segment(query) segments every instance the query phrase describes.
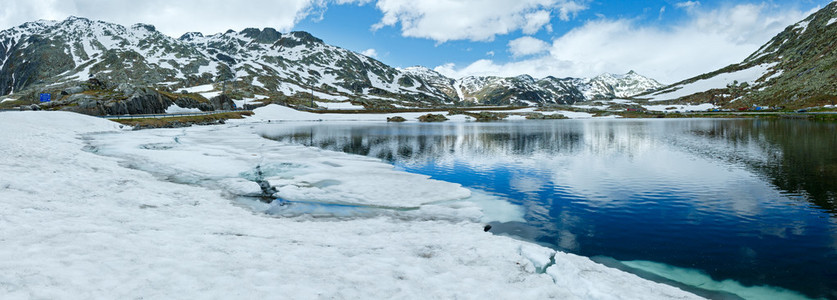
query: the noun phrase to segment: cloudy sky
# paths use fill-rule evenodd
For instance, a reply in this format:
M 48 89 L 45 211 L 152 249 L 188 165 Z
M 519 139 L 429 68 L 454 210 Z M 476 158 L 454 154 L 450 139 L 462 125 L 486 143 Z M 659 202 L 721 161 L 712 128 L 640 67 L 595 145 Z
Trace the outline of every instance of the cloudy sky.
M 832 0 L 691 1 L 669 0 L 348 0 L 251 0 L 228 1 L 208 0 L 143 0 L 4 0 L 0 7 L 0 28 L 10 28 L 37 19 L 61 20 L 71 15 L 123 24 L 148 23 L 174 38 L 192 30 L 210 34 L 235 29 L 272 27 L 282 31 L 306 30 L 329 43 L 369 55 L 395 67 L 423 65 L 453 77 L 468 75 L 493 75 L 510 76 L 530 74 L 536 77 L 590 77 L 604 72 L 623 73 L 633 70 L 666 83 L 671 83 L 740 61 L 785 28 L 828 4 Z

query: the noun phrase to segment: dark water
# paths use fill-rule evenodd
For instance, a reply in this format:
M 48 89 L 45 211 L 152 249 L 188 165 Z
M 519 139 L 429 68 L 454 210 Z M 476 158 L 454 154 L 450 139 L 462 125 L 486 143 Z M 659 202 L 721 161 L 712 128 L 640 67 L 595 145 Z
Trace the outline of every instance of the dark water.
M 767 285 L 795 291 L 814 298 L 837 298 L 837 124 L 789 120 L 635 120 L 537 121 L 492 123 L 404 124 L 355 124 L 277 125 L 264 129 L 267 138 L 380 158 L 410 172 L 419 173 L 502 196 L 526 209 L 525 222 L 495 223 L 492 232 L 512 235 L 585 256 L 607 256 L 622 261 L 649 261 L 708 274 L 715 281 L 732 279 L 744 286 Z

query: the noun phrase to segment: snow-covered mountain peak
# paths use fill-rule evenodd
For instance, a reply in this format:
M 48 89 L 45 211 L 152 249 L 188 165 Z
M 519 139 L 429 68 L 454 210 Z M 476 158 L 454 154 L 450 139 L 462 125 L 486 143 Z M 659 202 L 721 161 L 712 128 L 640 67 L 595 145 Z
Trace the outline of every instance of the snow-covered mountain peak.
M 443 75 L 436 71 L 432 69 L 423 66 L 418 65 L 400 69 L 403 71 L 418 75 L 422 74 L 424 75 L 439 76 L 443 76 Z
M 183 41 L 188 41 L 199 38 L 203 38 L 205 36 L 200 32 L 187 32 L 177 39 Z
M 515 79 L 520 81 L 528 83 L 533 84 L 535 83 L 535 79 L 531 76 L 526 74 L 522 74 L 515 77 Z
M 655 80 L 639 74 L 632 70 L 625 74 L 617 74 L 605 73 L 588 80 L 585 85 L 581 89 L 587 99 L 626 98 L 662 87 L 663 85 Z

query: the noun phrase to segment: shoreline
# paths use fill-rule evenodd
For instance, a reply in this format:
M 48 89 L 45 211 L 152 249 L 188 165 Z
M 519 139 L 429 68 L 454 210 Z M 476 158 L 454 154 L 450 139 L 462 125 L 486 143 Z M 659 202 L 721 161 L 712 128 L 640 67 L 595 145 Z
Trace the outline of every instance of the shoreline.
M 466 116 L 464 120 L 460 117 L 454 118 L 450 121 L 475 121 L 465 114 L 481 112 L 500 113 L 508 114 L 507 119 L 493 120 L 487 122 L 500 122 L 508 120 L 521 120 L 532 114 L 553 115 L 563 115 L 570 119 L 606 119 L 610 118 L 631 119 L 650 119 L 717 118 L 730 119 L 753 118 L 780 119 L 800 119 L 830 121 L 837 121 L 837 112 L 830 111 L 816 112 L 619 112 L 564 110 L 557 109 L 551 110 L 539 110 L 542 108 L 524 107 L 481 107 L 449 109 L 407 109 L 388 111 L 362 110 L 298 110 L 291 107 L 275 105 L 267 105 L 254 110 L 281 111 L 289 117 L 285 120 L 276 120 L 262 119 L 262 121 L 323 121 L 327 120 L 354 121 L 386 121 L 390 118 L 407 116 L 406 121 L 415 122 L 421 114 L 434 113 L 449 116 Z M 196 116 L 173 116 L 169 118 L 157 116 L 152 118 L 114 118 L 113 121 L 139 129 L 170 128 L 188 127 L 192 125 L 212 125 L 223 124 L 227 121 L 238 122 L 239 119 L 246 119 L 253 115 L 253 111 L 238 111 Z

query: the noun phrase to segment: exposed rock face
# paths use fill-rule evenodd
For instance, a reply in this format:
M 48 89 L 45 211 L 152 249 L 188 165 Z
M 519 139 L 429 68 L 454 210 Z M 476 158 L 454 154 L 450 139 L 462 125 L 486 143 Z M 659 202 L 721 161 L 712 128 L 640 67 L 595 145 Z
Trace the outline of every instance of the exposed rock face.
M 228 95 L 221 95 L 217 96 L 210 99 L 210 103 L 214 109 L 221 110 L 231 110 L 235 109 L 235 104 L 232 100 L 232 99 L 227 96 Z
M 179 97 L 173 102 L 178 106 L 184 108 L 196 108 L 202 111 L 212 111 L 216 110 L 214 106 L 210 103 L 200 102 L 194 99 L 186 97 Z
M 107 84 L 97 81 L 75 88 L 66 89 L 59 95 L 63 96 L 58 100 L 38 105 L 46 109 L 60 109 L 93 115 L 156 114 L 162 114 L 173 104 L 186 108 L 196 108 L 202 111 L 227 110 L 233 109 L 234 103 L 228 96 L 222 95 L 209 100 L 193 95 L 175 95 L 159 92 L 153 88 L 141 87 L 135 87 L 131 85 L 123 84 L 114 89 L 106 89 Z M 70 92 L 79 92 L 74 94 L 62 95 Z
M 144 88 L 137 91 L 127 100 L 110 102 L 105 107 L 106 114 L 110 115 L 133 114 L 151 114 L 164 113 L 165 111 L 172 103 L 171 99 L 164 97 L 156 91 L 148 88 Z

